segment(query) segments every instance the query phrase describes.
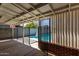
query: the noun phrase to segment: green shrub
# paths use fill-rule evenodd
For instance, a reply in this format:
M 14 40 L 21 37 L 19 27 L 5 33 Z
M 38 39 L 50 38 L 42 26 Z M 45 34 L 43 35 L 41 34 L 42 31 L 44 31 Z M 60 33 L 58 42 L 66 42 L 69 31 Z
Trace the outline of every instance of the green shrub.
M 37 28 L 37 24 L 33 22 L 28 23 L 25 27 L 28 28 Z

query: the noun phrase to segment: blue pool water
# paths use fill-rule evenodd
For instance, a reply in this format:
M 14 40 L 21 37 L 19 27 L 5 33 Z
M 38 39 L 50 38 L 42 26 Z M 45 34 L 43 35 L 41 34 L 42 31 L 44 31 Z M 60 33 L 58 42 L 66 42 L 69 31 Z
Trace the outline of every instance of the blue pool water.
M 48 33 L 39 35 L 39 39 L 38 36 L 30 36 L 30 38 L 35 38 L 40 40 L 38 41 L 49 42 L 51 41 L 51 34 L 46 34 Z

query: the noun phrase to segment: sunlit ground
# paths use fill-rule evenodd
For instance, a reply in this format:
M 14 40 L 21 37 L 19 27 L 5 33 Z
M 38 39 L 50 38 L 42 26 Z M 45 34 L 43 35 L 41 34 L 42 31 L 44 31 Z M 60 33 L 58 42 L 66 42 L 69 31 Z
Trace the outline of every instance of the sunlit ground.
M 24 43 L 25 45 L 29 45 L 34 48 L 39 49 L 38 44 L 38 39 L 36 38 L 30 38 L 30 45 L 29 42 L 29 38 L 28 37 L 24 37 Z M 12 39 L 17 41 L 19 41 L 17 42 L 23 43 L 23 38 L 18 38 L 20 39 Z

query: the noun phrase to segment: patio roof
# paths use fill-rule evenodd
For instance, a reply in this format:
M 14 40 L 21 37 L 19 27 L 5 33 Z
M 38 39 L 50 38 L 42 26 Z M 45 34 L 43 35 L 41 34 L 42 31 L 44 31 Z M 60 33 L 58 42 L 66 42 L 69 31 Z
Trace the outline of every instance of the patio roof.
M 1 3 L 0 6 L 0 23 L 5 24 L 10 24 L 8 25 L 13 24 L 17 24 L 15 25 L 25 22 L 30 22 L 28 21 L 38 20 L 40 18 L 46 17 L 52 15 L 65 11 L 68 11 L 69 9 L 69 4 L 71 7 L 71 9 L 78 7 L 79 7 L 78 4 L 79 6 L 79 4 L 71 3 L 73 4 L 65 3 Z

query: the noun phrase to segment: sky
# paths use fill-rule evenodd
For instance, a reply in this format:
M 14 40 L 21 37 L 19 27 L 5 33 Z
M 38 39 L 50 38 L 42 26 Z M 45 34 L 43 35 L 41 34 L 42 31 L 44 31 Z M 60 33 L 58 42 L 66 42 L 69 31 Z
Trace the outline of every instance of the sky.
M 41 26 L 49 25 L 49 20 L 47 18 L 46 20 L 42 20 L 41 22 Z

